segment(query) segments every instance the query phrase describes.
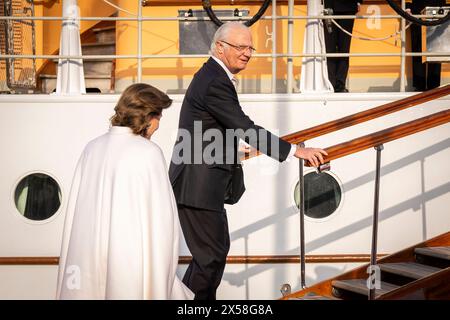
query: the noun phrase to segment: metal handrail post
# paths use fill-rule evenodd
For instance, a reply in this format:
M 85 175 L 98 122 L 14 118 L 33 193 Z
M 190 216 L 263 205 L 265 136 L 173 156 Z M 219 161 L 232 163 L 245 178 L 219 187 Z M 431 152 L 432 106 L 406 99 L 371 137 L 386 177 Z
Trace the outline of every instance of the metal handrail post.
M 142 82 L 142 0 L 137 0 L 138 4 L 138 47 L 137 76 L 137 81 L 138 83 Z
M 289 94 L 293 92 L 293 58 L 288 56 L 287 61 L 287 93 Z M 288 19 L 287 50 L 288 55 L 292 54 L 293 50 L 293 26 L 294 22 L 292 19 Z M 288 3 L 288 16 L 292 16 L 294 12 L 294 0 L 289 0 Z
M 401 19 L 401 25 L 400 23 L 401 30 L 401 34 L 400 32 L 401 38 L 401 55 L 400 76 L 400 92 L 405 92 L 405 61 L 406 45 L 405 34 L 406 36 L 405 27 L 406 29 L 405 19 Z M 402 0 L 401 3 L 402 9 L 405 10 L 405 0 Z
M 376 163 L 375 188 L 374 195 L 374 207 L 372 227 L 372 240 L 371 253 L 370 264 L 372 272 L 374 271 L 374 266 L 376 265 L 377 245 L 378 226 L 379 204 L 379 194 L 380 182 L 381 160 L 381 151 L 384 149 L 383 144 L 375 147 L 376 152 L 377 150 Z M 374 284 L 370 281 L 369 296 L 369 300 L 375 300 L 375 288 Z M 368 276 L 370 277 L 373 275 L 371 274 Z
M 30 59 L 102 59 L 136 59 L 140 56 L 135 54 L 123 55 L 50 55 L 46 54 L 34 55 L 6 54 L 0 54 L 0 59 L 17 59 L 21 58 Z M 402 55 L 398 53 L 383 53 L 379 54 L 363 53 L 350 53 L 344 54 L 340 53 L 312 54 L 278 54 L 274 55 L 270 53 L 265 54 L 254 54 L 252 58 L 270 58 L 274 56 L 278 58 L 291 57 L 295 58 L 308 57 L 396 57 Z M 141 59 L 153 59 L 198 58 L 206 58 L 210 56 L 206 54 L 142 54 Z M 448 56 L 449 52 L 435 52 L 413 53 L 407 52 L 405 55 L 409 57 L 424 56 L 435 57 Z
M 276 53 L 277 49 L 276 46 L 277 32 L 277 28 L 276 23 L 277 25 L 276 12 L 276 0 L 272 0 L 272 53 L 272 72 L 271 91 L 272 93 L 276 93 L 277 81 L 277 66 Z
M 303 168 L 304 160 L 301 158 L 299 158 L 299 208 L 300 230 L 300 254 L 301 272 L 300 276 L 301 288 L 304 289 L 306 288 L 305 277 L 305 237 L 304 222 L 305 211 L 304 188 L 304 179 Z M 302 141 L 296 146 L 303 148 L 305 145 Z

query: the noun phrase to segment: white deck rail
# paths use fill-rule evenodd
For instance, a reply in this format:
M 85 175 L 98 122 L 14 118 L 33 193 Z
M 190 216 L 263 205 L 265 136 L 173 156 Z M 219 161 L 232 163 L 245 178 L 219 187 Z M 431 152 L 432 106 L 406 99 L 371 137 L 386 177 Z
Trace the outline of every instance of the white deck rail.
M 260 20 L 272 20 L 272 44 L 271 53 L 263 54 L 254 54 L 253 57 L 272 58 L 272 80 L 271 87 L 272 93 L 276 93 L 276 84 L 277 58 L 288 58 L 287 69 L 287 93 L 293 93 L 293 58 L 300 57 L 387 57 L 398 56 L 401 58 L 400 69 L 400 91 L 405 92 L 405 63 L 406 57 L 415 56 L 449 56 L 450 52 L 422 52 L 418 53 L 410 52 L 406 52 L 406 43 L 405 20 L 398 15 L 340 15 L 298 16 L 292 15 L 294 3 L 294 0 L 288 0 L 289 16 L 280 16 L 276 15 L 276 0 L 272 0 L 272 16 L 262 16 Z M 400 32 L 401 49 L 398 53 L 387 52 L 347 53 L 308 54 L 296 53 L 292 53 L 293 33 L 293 20 L 302 19 L 401 19 Z M 54 55 L 4 55 L 0 54 L 0 59 L 24 58 L 51 59 L 136 59 L 138 63 L 137 68 L 137 81 L 142 82 L 142 59 L 190 58 L 202 58 L 210 56 L 203 54 L 142 54 L 142 23 L 149 21 L 209 21 L 209 17 L 146 17 L 142 16 L 142 0 L 136 0 L 138 4 L 138 15 L 135 17 L 80 17 L 79 20 L 86 21 L 136 21 L 138 24 L 138 50 L 137 54 L 131 55 L 84 55 L 76 56 Z M 276 53 L 276 20 L 288 20 L 287 47 L 287 53 Z M 0 16 L 0 20 L 38 20 L 42 21 L 67 20 L 71 18 L 57 17 L 32 17 L 10 16 Z M 445 15 L 412 15 L 417 18 L 441 18 Z M 241 21 L 251 19 L 248 17 L 230 17 L 221 19 L 228 21 L 238 20 Z M 405 8 L 405 0 L 402 0 L 402 7 Z

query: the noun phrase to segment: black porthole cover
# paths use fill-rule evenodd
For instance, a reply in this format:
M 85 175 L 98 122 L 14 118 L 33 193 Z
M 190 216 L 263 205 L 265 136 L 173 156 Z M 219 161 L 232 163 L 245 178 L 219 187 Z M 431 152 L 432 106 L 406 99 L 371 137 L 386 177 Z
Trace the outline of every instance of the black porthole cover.
M 342 190 L 340 185 L 334 176 L 326 172 L 319 173 L 315 172 L 311 172 L 304 175 L 305 191 L 305 215 L 314 219 L 322 219 L 327 217 L 334 213 L 340 205 L 342 198 Z M 294 197 L 297 207 L 299 207 L 299 182 L 296 183 Z

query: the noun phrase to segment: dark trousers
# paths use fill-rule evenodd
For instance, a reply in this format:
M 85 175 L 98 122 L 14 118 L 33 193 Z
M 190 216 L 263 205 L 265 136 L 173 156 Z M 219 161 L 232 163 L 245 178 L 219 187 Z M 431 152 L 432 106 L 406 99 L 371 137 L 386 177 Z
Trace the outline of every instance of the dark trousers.
M 218 212 L 178 205 L 178 212 L 183 233 L 188 247 L 193 257 L 184 276 L 183 281 L 195 294 L 195 300 L 216 300 L 216 291 L 221 281 L 226 262 L 226 258 L 230 247 L 230 240 L 226 212 Z
M 341 92 L 345 89 L 345 85 L 349 67 L 349 57 L 327 57 L 328 77 L 336 92 Z M 332 25 L 330 34 L 326 27 L 324 31 L 326 48 L 327 53 L 350 53 L 351 37 L 346 34 L 333 24 Z M 352 32 L 354 24 L 354 19 L 337 19 L 336 22 L 344 29 L 350 33 Z M 346 15 L 351 14 L 346 12 L 335 12 L 334 15 Z
M 441 68 L 441 63 L 422 63 L 422 57 L 412 57 L 413 73 L 413 86 L 416 91 L 426 91 L 440 86 Z M 411 52 L 422 52 L 422 35 L 421 26 L 414 24 L 410 25 L 411 39 Z M 421 12 L 425 7 L 425 5 L 431 6 L 440 5 L 444 5 L 446 1 L 431 1 L 427 4 L 426 1 L 413 1 L 412 3 L 411 10 L 413 14 L 421 14 Z

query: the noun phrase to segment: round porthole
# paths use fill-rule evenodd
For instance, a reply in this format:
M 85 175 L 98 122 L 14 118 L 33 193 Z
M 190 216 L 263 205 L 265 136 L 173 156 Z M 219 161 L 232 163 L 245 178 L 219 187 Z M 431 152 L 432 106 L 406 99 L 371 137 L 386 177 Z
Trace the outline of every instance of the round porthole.
M 326 218 L 335 212 L 341 203 L 342 197 L 342 190 L 340 185 L 336 178 L 327 172 L 318 173 L 316 172 L 309 172 L 304 176 L 305 192 L 305 215 L 314 219 L 322 219 Z M 297 209 L 299 206 L 299 182 L 297 182 L 294 192 L 294 198 Z
M 15 205 L 20 214 L 26 218 L 35 221 L 40 221 L 45 220 L 53 216 L 59 209 L 61 202 L 61 190 L 59 185 L 53 178 L 46 174 L 42 173 L 32 173 L 21 179 L 14 192 L 14 197 Z

